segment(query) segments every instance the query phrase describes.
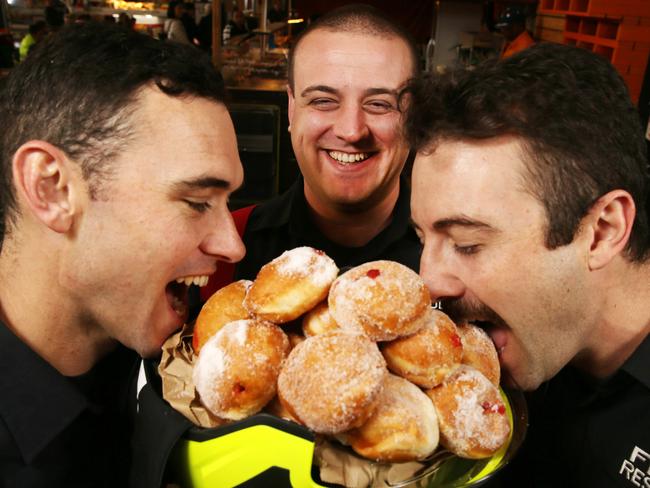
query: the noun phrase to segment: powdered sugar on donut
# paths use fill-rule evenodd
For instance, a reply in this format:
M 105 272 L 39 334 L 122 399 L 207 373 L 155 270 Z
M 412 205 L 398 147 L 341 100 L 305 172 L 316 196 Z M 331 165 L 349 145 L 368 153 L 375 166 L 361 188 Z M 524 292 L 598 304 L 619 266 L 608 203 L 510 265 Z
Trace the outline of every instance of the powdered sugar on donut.
M 334 262 L 329 256 L 310 247 L 303 246 L 286 251 L 273 261 L 279 274 L 290 275 L 309 276 L 312 281 L 319 285 L 331 283 L 337 277 L 338 269 Z
M 510 430 L 503 402 L 496 387 L 476 369 L 468 366 L 459 366 L 438 389 L 430 390 L 432 398 L 440 416 L 440 426 L 444 445 L 453 452 L 462 457 L 478 458 L 492 455 L 507 440 Z
M 336 322 L 343 328 L 368 335 L 372 340 L 381 341 L 390 340 L 403 335 L 412 334 L 424 325 L 423 314 L 431 303 L 426 287 L 420 277 L 410 269 L 398 263 L 390 261 L 375 261 L 358 266 L 341 275 L 333 284 L 328 299 L 331 314 Z
M 288 358 L 278 380 L 278 392 L 282 402 L 296 417 L 315 432 L 333 434 L 345 431 L 362 423 L 372 412 L 376 400 L 382 389 L 383 380 L 387 373 L 384 361 L 376 345 L 361 335 L 338 332 L 331 332 L 308 338 L 293 349 Z

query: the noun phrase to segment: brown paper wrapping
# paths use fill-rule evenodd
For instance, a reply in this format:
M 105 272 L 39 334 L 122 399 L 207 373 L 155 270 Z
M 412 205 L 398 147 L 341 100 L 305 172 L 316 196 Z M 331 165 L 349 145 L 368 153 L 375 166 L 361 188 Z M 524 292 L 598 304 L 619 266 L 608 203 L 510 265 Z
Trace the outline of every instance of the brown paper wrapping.
M 222 425 L 226 422 L 211 414 L 201 403 L 195 388 L 192 377 L 195 356 L 192 345 L 192 334 L 193 326 L 186 324 L 181 330 L 168 338 L 162 346 L 162 355 L 158 370 L 162 380 L 163 398 L 174 408 L 196 425 L 201 427 L 210 428 Z
M 185 324 L 181 330 L 168 338 L 162 346 L 162 355 L 158 370 L 162 380 L 163 398 L 174 408 L 196 425 L 205 428 L 217 427 L 226 423 L 209 412 L 201 403 L 195 389 L 192 378 L 195 356 L 192 345 L 192 337 L 193 325 Z M 393 483 L 410 478 L 424 466 L 419 463 L 413 462 L 409 463 L 379 464 L 359 457 L 326 440 L 318 437 L 314 453 L 314 461 L 320 468 L 320 476 L 324 482 L 340 484 L 349 488 L 389 488 L 387 481 Z

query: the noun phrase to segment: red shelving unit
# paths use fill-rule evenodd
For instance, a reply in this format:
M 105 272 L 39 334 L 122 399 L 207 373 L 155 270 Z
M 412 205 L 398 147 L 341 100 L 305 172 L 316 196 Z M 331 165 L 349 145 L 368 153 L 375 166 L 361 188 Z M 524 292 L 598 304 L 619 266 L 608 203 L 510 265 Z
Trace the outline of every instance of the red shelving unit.
M 590 50 L 608 59 L 617 69 L 627 83 L 632 99 L 637 103 L 650 52 L 650 0 L 541 0 L 538 7 L 538 13 L 548 15 L 565 15 L 565 24 L 563 35 L 563 42 Z

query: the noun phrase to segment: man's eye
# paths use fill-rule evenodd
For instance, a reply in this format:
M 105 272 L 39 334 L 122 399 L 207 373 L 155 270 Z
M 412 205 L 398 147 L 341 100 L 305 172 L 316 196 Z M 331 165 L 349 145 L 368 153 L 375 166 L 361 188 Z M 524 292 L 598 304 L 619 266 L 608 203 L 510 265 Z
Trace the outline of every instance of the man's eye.
M 379 100 L 380 101 L 372 101 L 365 104 L 366 110 L 372 113 L 377 114 L 381 114 L 389 112 L 393 110 L 393 105 L 387 101 L 383 101 Z
M 454 251 L 459 254 L 464 255 L 473 255 L 479 252 L 481 246 L 477 245 L 461 246 L 454 244 Z
M 334 108 L 337 106 L 337 102 L 335 100 L 328 98 L 317 98 L 310 101 L 309 104 L 317 108 L 322 109 L 327 109 Z
M 184 200 L 187 205 L 192 209 L 200 213 L 203 213 L 209 210 L 211 207 L 210 203 L 206 202 L 197 202 L 189 200 Z

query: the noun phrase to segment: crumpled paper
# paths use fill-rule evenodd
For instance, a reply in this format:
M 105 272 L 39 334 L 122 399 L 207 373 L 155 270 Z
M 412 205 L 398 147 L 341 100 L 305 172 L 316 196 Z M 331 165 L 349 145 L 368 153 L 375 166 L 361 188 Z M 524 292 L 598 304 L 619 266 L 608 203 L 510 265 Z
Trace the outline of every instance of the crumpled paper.
M 210 413 L 201 403 L 195 388 L 192 377 L 192 373 L 196 357 L 192 345 L 192 339 L 193 325 L 185 324 L 181 330 L 168 338 L 162 346 L 162 354 L 158 369 L 159 374 L 162 380 L 163 398 L 175 409 L 196 425 L 201 427 L 210 428 L 226 424 L 226 422 Z
M 320 476 L 323 481 L 342 485 L 348 488 L 385 488 L 404 480 L 410 479 L 423 468 L 423 464 L 415 462 L 384 464 L 376 463 L 359 457 L 324 439 L 320 438 L 315 445 L 314 458 L 320 469 Z

